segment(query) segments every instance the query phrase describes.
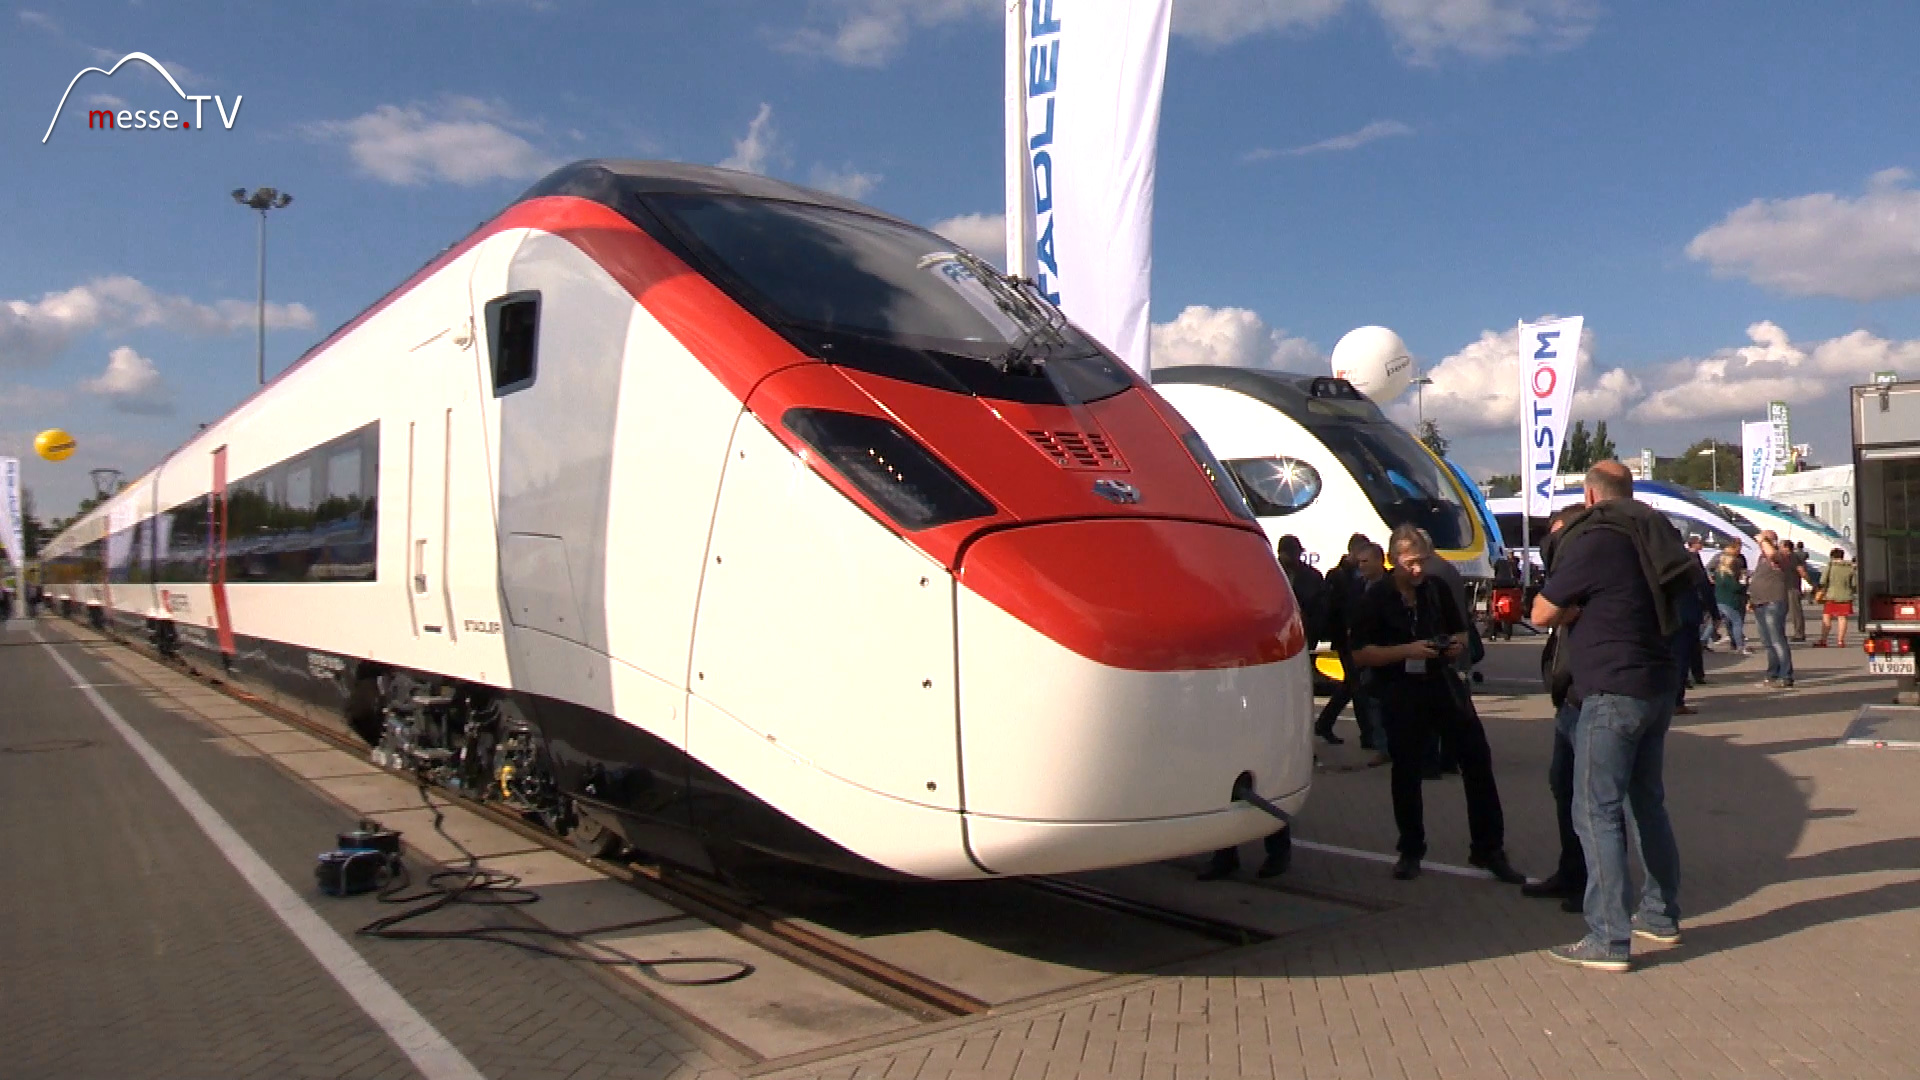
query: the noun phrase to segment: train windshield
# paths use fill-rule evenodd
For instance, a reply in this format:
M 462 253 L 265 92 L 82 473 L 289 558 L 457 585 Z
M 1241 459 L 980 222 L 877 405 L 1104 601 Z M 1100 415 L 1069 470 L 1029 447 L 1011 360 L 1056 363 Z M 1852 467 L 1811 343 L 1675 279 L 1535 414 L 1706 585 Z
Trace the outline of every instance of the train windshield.
M 736 196 L 654 195 L 646 202 L 715 283 L 802 349 L 829 362 L 958 392 L 1043 404 L 1070 404 L 1110 397 L 1133 385 L 1127 370 L 1032 291 L 1014 286 L 990 267 L 932 233 L 872 215 L 817 205 Z
M 1408 433 L 1391 423 L 1313 424 L 1312 431 L 1333 451 L 1364 491 L 1388 527 L 1410 524 L 1426 530 L 1439 550 L 1462 550 L 1471 544 L 1473 533 L 1469 510 L 1451 477 Z

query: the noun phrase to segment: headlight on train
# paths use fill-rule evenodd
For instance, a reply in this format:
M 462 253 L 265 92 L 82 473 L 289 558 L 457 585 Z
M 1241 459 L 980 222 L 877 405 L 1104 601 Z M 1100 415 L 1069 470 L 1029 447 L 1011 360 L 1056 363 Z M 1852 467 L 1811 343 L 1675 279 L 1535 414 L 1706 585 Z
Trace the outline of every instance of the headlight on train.
M 1239 482 L 1255 512 L 1261 517 L 1284 516 L 1303 510 L 1315 500 L 1322 490 L 1322 479 L 1317 469 L 1309 463 L 1292 457 L 1237 459 L 1225 462 Z
M 1231 513 L 1248 521 L 1257 520 L 1246 498 L 1229 473 L 1198 434 L 1188 432 L 1182 435 L 1182 440 L 1194 460 L 1211 482 L 1220 500 Z
M 782 425 L 804 442 L 860 492 L 904 529 L 919 530 L 996 513 L 995 505 L 913 439 L 884 418 L 815 408 L 792 408 L 782 416 Z

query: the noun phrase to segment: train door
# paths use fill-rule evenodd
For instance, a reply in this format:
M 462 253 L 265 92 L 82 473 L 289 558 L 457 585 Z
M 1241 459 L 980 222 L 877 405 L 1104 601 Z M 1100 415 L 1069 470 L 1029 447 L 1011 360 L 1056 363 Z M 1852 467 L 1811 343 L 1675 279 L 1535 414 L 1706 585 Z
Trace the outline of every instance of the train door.
M 452 624 L 452 604 L 449 583 L 451 494 L 449 483 L 456 420 L 452 382 L 457 376 L 458 351 L 447 338 L 455 334 L 454 329 L 417 347 L 410 358 L 414 387 L 404 435 L 407 485 L 405 585 L 414 636 L 423 642 L 456 643 L 459 631 Z

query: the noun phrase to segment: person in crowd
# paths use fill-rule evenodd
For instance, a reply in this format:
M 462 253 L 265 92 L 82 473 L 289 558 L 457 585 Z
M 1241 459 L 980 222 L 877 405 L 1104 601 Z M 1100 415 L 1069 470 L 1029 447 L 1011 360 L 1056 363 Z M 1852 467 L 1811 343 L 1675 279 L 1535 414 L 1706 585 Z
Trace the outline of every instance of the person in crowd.
M 1323 633 L 1342 664 L 1343 677 L 1319 715 L 1313 731 L 1332 746 L 1341 744 L 1345 741 L 1334 733 L 1334 726 L 1343 709 L 1355 699 L 1357 684 L 1355 670 L 1347 643 L 1349 616 L 1367 586 L 1355 566 L 1356 553 L 1373 543 L 1365 536 L 1357 532 L 1348 539 L 1347 552 L 1324 577 L 1326 600 Z M 1356 708 L 1356 721 L 1360 728 L 1362 746 L 1370 746 L 1370 733 Z
M 1722 622 L 1716 606 L 1708 605 L 1707 616 L 1703 623 L 1701 641 L 1703 652 L 1710 649 L 1712 643 L 1722 635 Z M 1705 541 L 1698 533 L 1688 535 L 1686 542 L 1689 552 L 1701 561 L 1704 567 L 1710 565 L 1710 560 L 1705 551 Z M 1709 585 L 1711 582 L 1711 570 L 1708 574 Z
M 1691 551 L 1685 587 L 1676 594 L 1675 605 L 1679 627 L 1669 639 L 1668 645 L 1675 667 L 1675 715 L 1694 715 L 1698 710 L 1686 702 L 1686 691 L 1697 679 L 1704 682 L 1702 627 L 1707 618 L 1706 613 L 1718 605 L 1711 595 L 1712 586 L 1705 569 Z
M 1730 647 L 1741 655 L 1749 655 L 1751 651 L 1745 642 L 1744 625 L 1749 599 L 1738 553 L 1723 552 L 1717 559 L 1713 573 L 1716 606 L 1727 631 Z
M 1846 560 L 1844 549 L 1835 548 L 1830 551 L 1827 569 L 1816 597 L 1823 601 L 1822 618 L 1822 636 L 1814 647 L 1826 647 L 1833 627 L 1837 622 L 1838 630 L 1837 647 L 1845 648 L 1848 623 L 1852 616 L 1857 586 L 1857 567 Z
M 1795 682 L 1791 648 L 1787 634 L 1788 599 L 1790 592 L 1798 592 L 1799 579 L 1795 573 L 1791 555 L 1773 530 L 1764 530 L 1756 537 L 1762 553 L 1748 578 L 1748 590 L 1763 648 L 1767 651 L 1768 665 L 1762 685 L 1771 688 L 1791 688 Z
M 1554 803 L 1559 836 L 1559 856 L 1555 870 L 1547 878 L 1522 885 L 1523 896 L 1560 900 L 1563 911 L 1580 913 L 1588 874 L 1581 841 L 1574 828 L 1572 810 L 1575 753 L 1573 740 L 1580 709 L 1567 700 L 1572 684 L 1566 669 L 1565 627 L 1551 628 L 1542 657 L 1542 674 L 1556 713 L 1548 782 Z M 1555 535 L 1586 510 L 1583 506 L 1566 506 L 1549 519 L 1549 536 Z
M 1420 775 L 1431 734 L 1438 730 L 1449 743 L 1462 771 L 1470 834 L 1469 863 L 1512 885 L 1527 880 L 1513 868 L 1504 849 L 1504 821 L 1485 733 L 1461 679 L 1451 665 L 1466 649 L 1466 615 L 1430 569 L 1439 558 L 1423 532 L 1406 524 L 1393 531 L 1389 547 L 1394 569 L 1369 587 L 1351 618 L 1349 641 L 1355 663 L 1367 669 L 1383 709 L 1391 764 L 1391 794 L 1400 841 L 1392 876 L 1404 881 L 1417 875 L 1427 850 Z
M 1806 624 L 1803 592 L 1812 579 L 1803 543 L 1795 541 L 1784 543 L 1789 565 L 1785 569 L 1787 580 L 1787 617 L 1791 634 L 1789 641 L 1793 643 L 1806 643 Z
M 1388 741 L 1380 698 L 1373 685 L 1371 672 L 1357 665 L 1350 665 L 1348 669 L 1354 677 L 1353 700 L 1356 722 L 1362 732 L 1361 745 L 1373 752 L 1366 762 L 1369 768 L 1387 765 L 1391 760 L 1387 752 Z M 1378 544 L 1369 542 L 1354 554 L 1354 568 L 1358 576 L 1360 594 L 1387 575 L 1385 552 Z
M 1325 636 L 1326 586 L 1322 573 L 1303 560 L 1304 549 L 1301 541 L 1294 534 L 1285 534 L 1276 542 L 1276 554 L 1295 597 L 1306 637 L 1306 647 L 1309 654 Z
M 1589 931 L 1580 941 L 1548 950 L 1554 960 L 1591 969 L 1621 972 L 1629 969 L 1633 937 L 1679 943 L 1679 853 L 1663 798 L 1664 740 L 1672 719 L 1675 664 L 1666 643 L 1679 628 L 1674 599 L 1689 586 L 1688 565 L 1698 565 L 1666 518 L 1633 499 L 1632 472 L 1609 460 L 1591 468 L 1585 478 L 1586 513 L 1555 534 L 1546 556 L 1549 576 L 1533 611 L 1535 625 L 1567 627 L 1569 699 L 1580 711 L 1575 729 L 1573 817 L 1588 868 L 1583 906 Z M 1645 881 L 1633 915 L 1625 810 L 1631 807 Z

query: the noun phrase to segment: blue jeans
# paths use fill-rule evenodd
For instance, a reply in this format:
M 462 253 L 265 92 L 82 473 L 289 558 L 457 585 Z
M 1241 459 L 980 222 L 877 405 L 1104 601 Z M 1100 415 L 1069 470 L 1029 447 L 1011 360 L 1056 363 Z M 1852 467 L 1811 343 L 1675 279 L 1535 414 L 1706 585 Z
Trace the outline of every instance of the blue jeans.
M 1662 931 L 1677 929 L 1680 913 L 1677 897 L 1680 881 L 1679 854 L 1664 802 L 1663 770 L 1664 742 L 1674 712 L 1671 698 L 1648 700 L 1612 694 L 1592 694 L 1583 701 L 1574 735 L 1575 770 L 1572 812 L 1575 830 L 1583 845 L 1588 874 L 1584 905 L 1590 940 L 1623 955 L 1630 947 L 1633 904 L 1625 827 L 1629 807 L 1636 831 L 1643 881 L 1637 912 L 1648 925 Z
M 1744 610 L 1731 604 L 1718 604 L 1720 616 L 1727 624 L 1729 638 L 1732 645 L 1736 650 L 1745 650 L 1744 631 Z
M 1791 649 L 1786 632 L 1787 605 L 1784 601 L 1756 605 L 1756 620 L 1761 641 L 1768 653 L 1767 678 L 1791 682 L 1794 677 Z

